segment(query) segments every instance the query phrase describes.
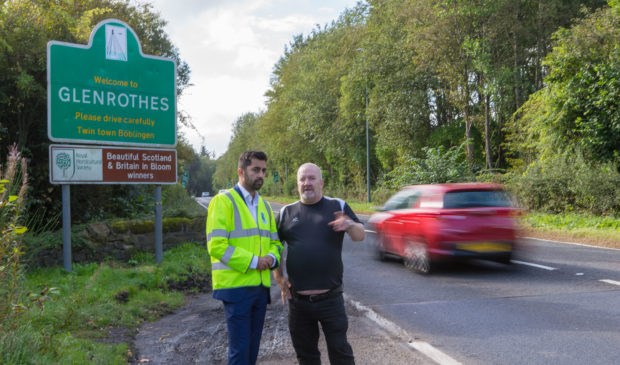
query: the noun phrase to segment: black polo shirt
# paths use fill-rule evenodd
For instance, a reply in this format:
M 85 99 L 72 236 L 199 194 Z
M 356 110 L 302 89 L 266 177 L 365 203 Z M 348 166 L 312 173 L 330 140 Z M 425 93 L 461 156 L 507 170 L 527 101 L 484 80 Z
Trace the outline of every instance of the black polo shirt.
M 360 221 L 348 205 L 341 199 L 323 197 L 319 202 L 309 205 L 298 202 L 285 206 L 281 209 L 278 220 L 278 232 L 280 239 L 288 245 L 288 251 L 286 259 L 286 267 L 290 283 L 295 291 L 327 289 L 335 288 L 342 284 L 343 269 L 342 258 L 342 245 L 345 231 L 337 232 L 327 224 L 335 220 L 335 212 L 341 211 L 356 222 L 360 223 Z

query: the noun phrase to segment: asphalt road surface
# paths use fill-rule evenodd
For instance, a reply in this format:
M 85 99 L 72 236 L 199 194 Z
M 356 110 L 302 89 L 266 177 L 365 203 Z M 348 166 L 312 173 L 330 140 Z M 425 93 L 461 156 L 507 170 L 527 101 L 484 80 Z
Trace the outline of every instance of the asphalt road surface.
M 346 239 L 344 247 L 344 285 L 352 327 L 349 331 L 360 364 L 373 363 L 397 364 L 424 363 L 453 364 L 592 364 L 620 364 L 620 250 L 609 249 L 524 238 L 512 266 L 480 261 L 441 267 L 429 276 L 421 276 L 408 271 L 399 260 L 378 261 L 369 240 L 357 243 Z M 270 309 L 272 327 L 265 330 L 269 343 L 280 344 L 268 354 L 261 353 L 260 364 L 295 364 L 286 329 L 285 308 L 278 304 Z M 223 322 L 212 324 L 203 310 L 203 315 L 191 318 L 205 322 L 201 327 L 218 326 L 220 339 L 223 335 Z M 219 339 L 219 360 L 225 352 L 225 344 Z M 217 331 L 196 338 L 215 338 Z M 151 338 L 164 335 L 155 330 Z M 281 205 L 272 204 L 275 212 Z M 209 198 L 199 198 L 207 204 Z M 391 355 L 395 358 L 382 358 Z
M 349 295 L 407 331 L 412 337 L 420 339 L 462 364 L 620 364 L 620 250 L 608 249 L 522 238 L 521 248 L 511 266 L 479 261 L 446 267 L 428 276 L 421 276 L 410 272 L 397 260 L 382 262 L 374 258 L 371 245 L 347 242 L 344 255 L 345 277 L 345 289 Z

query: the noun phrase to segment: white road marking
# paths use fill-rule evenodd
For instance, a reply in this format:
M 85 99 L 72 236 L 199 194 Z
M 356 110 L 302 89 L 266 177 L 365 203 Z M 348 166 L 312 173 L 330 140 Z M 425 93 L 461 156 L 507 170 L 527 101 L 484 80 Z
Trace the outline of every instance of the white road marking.
M 530 266 L 534 267 L 551 271 L 558 269 L 556 268 L 537 264 L 526 262 L 514 260 L 511 260 L 511 262 L 518 264 Z
M 620 281 L 616 281 L 607 279 L 601 279 L 603 280 L 599 280 L 599 281 L 610 284 L 615 285 L 616 285 L 620 286 Z
M 389 333 L 402 339 L 408 342 L 408 345 L 414 349 L 420 352 L 440 365 L 462 365 L 462 364 L 434 347 L 428 343 L 423 341 L 416 341 L 408 340 L 412 337 L 406 331 L 394 323 L 381 316 L 370 308 L 356 301 L 351 299 L 348 295 L 344 294 L 345 299 L 353 305 L 357 309 L 365 313 L 365 316 L 380 326 Z

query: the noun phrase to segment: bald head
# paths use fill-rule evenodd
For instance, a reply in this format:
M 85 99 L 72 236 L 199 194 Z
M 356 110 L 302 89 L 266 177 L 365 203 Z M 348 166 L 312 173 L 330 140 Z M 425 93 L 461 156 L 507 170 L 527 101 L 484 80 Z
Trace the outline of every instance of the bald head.
M 301 202 L 305 204 L 313 204 L 321 200 L 322 196 L 322 190 L 324 184 L 320 168 L 316 165 L 312 163 L 304 163 L 299 168 L 297 174 L 297 184 Z
M 319 179 L 322 179 L 322 174 L 320 168 L 316 165 L 312 163 L 303 163 L 299 168 L 297 172 L 297 176 L 299 180 L 299 178 L 301 173 L 306 170 L 312 170 L 317 174 Z

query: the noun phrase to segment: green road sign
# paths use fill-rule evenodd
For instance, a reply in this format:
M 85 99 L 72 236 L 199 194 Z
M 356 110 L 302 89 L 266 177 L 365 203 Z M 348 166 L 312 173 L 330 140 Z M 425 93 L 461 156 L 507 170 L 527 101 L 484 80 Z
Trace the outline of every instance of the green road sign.
M 172 147 L 176 145 L 176 63 L 170 59 L 142 54 L 140 43 L 134 31 L 124 22 L 114 19 L 108 19 L 99 23 L 92 31 L 88 45 L 74 44 L 50 40 L 47 47 L 48 77 L 48 136 L 53 141 L 163 147 Z
M 189 178 L 188 172 L 186 170 L 182 176 L 182 187 L 185 188 Z

